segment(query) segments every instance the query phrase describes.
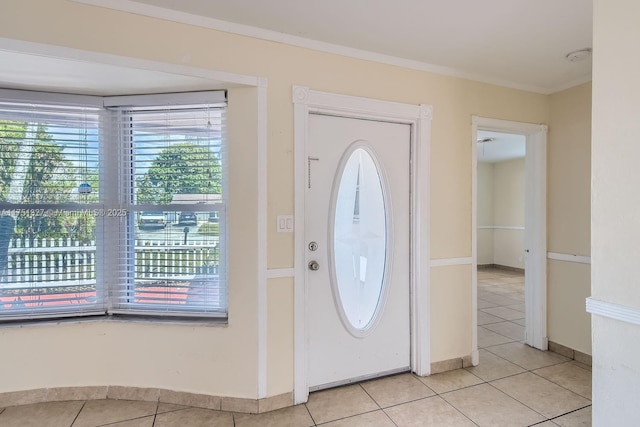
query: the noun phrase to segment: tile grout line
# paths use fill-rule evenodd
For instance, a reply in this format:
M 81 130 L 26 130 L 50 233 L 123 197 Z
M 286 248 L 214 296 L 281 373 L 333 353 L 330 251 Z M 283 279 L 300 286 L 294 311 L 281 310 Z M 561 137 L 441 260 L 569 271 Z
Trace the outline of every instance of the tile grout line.
M 72 427 L 75 423 L 77 420 L 80 414 L 84 408 L 87 402 L 86 400 L 85 400 L 82 405 L 80 409 L 74 418 L 70 425 L 70 427 Z
M 519 375 L 529 372 L 533 373 L 532 370 L 528 369 L 513 362 L 505 358 L 493 353 L 490 353 L 493 355 L 518 367 L 525 370 L 524 372 L 520 372 L 489 380 L 488 381 L 483 379 L 483 381 L 487 382 L 488 383 L 492 381 L 495 381 L 516 376 Z M 536 370 L 558 365 L 567 362 L 559 362 L 561 363 L 551 364 L 553 365 L 544 366 L 539 368 L 535 368 Z M 467 370 L 471 368 L 464 368 L 464 369 L 473 374 L 472 372 L 471 372 Z M 483 378 L 477 377 L 481 379 Z
M 576 395 L 586 399 L 592 402 L 592 399 L 584 396 L 560 384 L 533 371 L 528 371 L 535 375 L 540 377 L 541 378 L 566 390 Z M 538 368 L 541 369 L 545 369 L 543 368 Z
M 495 347 L 501 346 L 517 342 L 527 345 L 520 341 L 512 341 L 507 343 L 497 344 L 477 349 L 480 350 L 484 350 L 499 358 L 520 368 L 525 370 L 525 372 L 532 372 L 534 370 L 536 370 L 554 366 L 561 364 L 570 362 L 572 359 L 557 362 L 552 364 L 530 369 L 489 350 L 490 348 Z M 513 376 L 522 374 L 523 372 L 519 373 L 513 374 L 502 378 L 507 378 Z M 489 381 L 493 381 L 501 378 L 497 378 Z M 469 368 L 463 368 L 468 370 Z M 566 356 L 558 355 L 564 357 Z
M 485 329 L 488 331 L 501 336 L 512 341 L 509 341 L 484 347 L 478 347 L 478 350 L 482 349 L 486 349 L 490 347 L 495 347 L 500 345 L 509 344 L 515 342 L 520 342 L 522 341 L 515 340 L 499 333 L 483 327 L 481 324 L 476 327 Z
M 361 382 L 357 384 L 363 392 L 379 407 L 377 408 L 381 410 L 383 409 L 381 406 L 370 394 L 362 385 L 363 383 Z M 384 378 L 383 376 L 382 378 Z
M 206 409 L 210 409 L 208 408 L 201 408 L 196 406 L 180 405 L 185 407 L 166 411 L 162 413 L 160 413 L 156 412 L 156 415 L 161 415 L 163 414 L 177 412 L 193 408 Z M 228 411 L 223 411 L 220 409 L 211 409 L 209 410 L 220 412 L 230 412 Z
M 338 421 L 346 420 L 359 416 L 375 412 L 382 410 L 384 412 L 381 408 L 375 410 L 367 411 L 360 413 L 335 419 L 335 420 L 326 421 L 326 422 L 320 424 L 316 424 L 316 426 L 321 426 Z
M 474 387 L 484 384 L 487 384 L 488 382 L 480 378 L 483 381 L 480 383 L 462 387 L 452 390 L 438 394 L 437 396 L 442 397 L 444 400 L 444 396 L 448 394 L 462 390 L 468 389 Z
M 106 427 L 125 422 L 142 419 L 154 416 L 154 424 L 155 422 L 155 415 L 157 414 L 149 414 L 151 415 L 147 415 L 135 417 L 123 420 L 115 421 L 104 424 L 100 424 L 95 427 Z
M 591 374 L 592 374 L 592 370 L 591 369 L 587 369 L 579 365 L 589 366 L 575 360 L 575 359 L 571 359 L 567 362 L 570 363 L 577 368 L 578 368 L 585 371 L 590 373 Z
M 590 404 L 585 406 L 568 412 L 549 419 L 549 421 L 563 417 L 576 412 L 583 410 L 587 408 L 592 407 L 592 404 Z
M 158 416 L 159 405 L 160 403 L 158 398 L 158 401 L 156 401 L 156 411 L 155 411 L 151 427 L 154 427 L 155 425 L 157 414 Z
M 532 427 L 541 425 L 545 423 L 551 422 L 555 425 L 556 424 L 551 421 L 552 420 L 546 419 L 548 420 L 538 422 L 534 424 L 529 425 L 528 427 Z
M 154 401 L 156 404 L 156 408 L 153 414 L 139 416 L 123 420 L 111 422 L 104 424 L 97 425 L 96 427 L 103 427 L 112 425 L 124 422 L 146 418 L 152 416 L 154 417 L 154 419 L 152 425 L 155 424 L 155 416 L 157 415 L 158 405 L 159 407 L 159 403 L 158 401 Z M 84 405 L 83 403 L 83 407 L 84 409 Z M 105 399 L 108 400 L 110 399 Z M 85 403 L 86 405 L 86 400 Z
M 440 395 L 436 395 L 441 399 L 464 417 L 470 421 L 472 423 L 477 426 L 479 426 L 479 424 L 477 423 L 458 408 L 448 401 L 443 397 Z M 463 387 L 465 388 L 469 388 L 474 386 L 470 386 L 468 387 Z M 450 392 L 456 391 L 458 390 L 453 390 Z M 477 384 L 475 385 L 479 385 L 481 384 Z M 463 389 L 461 388 L 462 389 L 457 389 L 459 390 Z
M 383 408 L 379 408 L 383 411 L 387 410 L 385 409 L 393 408 L 404 405 L 405 404 L 417 402 L 423 400 L 429 399 L 434 397 L 438 397 L 439 396 L 436 392 L 436 394 L 415 399 L 410 400 L 403 402 L 387 406 Z
M 523 326 L 518 324 L 513 321 L 505 320 L 505 321 L 486 324 L 487 325 L 492 325 L 508 323 L 518 327 L 519 328 L 526 328 Z M 516 341 L 519 342 L 524 342 L 519 340 L 512 337 L 507 336 L 501 333 L 485 327 L 485 329 L 486 329 L 497 334 Z M 483 327 L 486 325 L 478 325 L 478 327 Z
M 153 417 L 152 426 L 150 427 L 155 427 L 156 418 L 158 414 L 157 415 L 157 411 L 155 415 L 154 413 L 154 419 Z M 235 427 L 235 425 L 233 426 Z
M 497 323 L 502 323 L 507 322 L 512 323 L 515 325 L 521 326 L 523 325 L 519 325 L 513 320 L 520 320 L 522 319 L 517 319 L 509 320 L 505 319 L 503 320 L 500 316 L 500 320 L 499 320 L 496 322 L 483 323 L 482 325 L 477 325 L 480 327 L 482 327 L 488 325 L 494 325 Z M 495 317 L 499 317 L 494 314 L 488 313 L 485 314 L 490 314 Z M 496 331 L 491 331 L 491 329 L 488 329 L 492 332 L 494 332 Z M 481 311 L 483 310 L 479 310 L 477 311 Z M 495 334 L 499 333 L 500 332 L 496 332 L 497 333 Z M 489 328 L 484 328 L 487 329 Z
M 508 320 L 504 319 L 504 320 L 498 316 L 493 315 L 491 316 L 497 317 L 501 320 L 496 321 L 492 321 L 487 323 L 476 325 L 479 327 L 483 327 L 487 325 L 491 325 L 499 323 L 503 323 L 507 322 L 516 324 L 517 325 L 513 320 Z M 521 320 L 519 319 L 513 319 L 516 320 Z M 484 313 L 487 314 L 491 314 L 489 313 Z M 483 310 L 479 310 L 477 311 L 481 311 Z M 521 326 L 523 325 L 518 325 Z
M 519 403 L 537 414 L 538 414 L 544 418 L 544 421 L 542 421 L 538 423 L 537 424 L 548 421 L 551 419 L 543 414 L 532 408 L 528 405 L 516 398 L 516 397 L 512 396 L 501 390 L 494 385 L 490 383 L 486 383 L 488 384 L 496 390 L 501 393 Z
M 312 421 L 315 427 L 316 425 L 317 427 L 317 422 L 316 422 L 307 405 L 309 399 L 307 399 L 307 402 L 303 403 L 304 406 Z
M 362 385 L 362 383 L 359 384 L 360 387 L 378 407 L 387 418 L 391 421 L 393 425 L 397 427 L 397 425 L 391 418 L 384 410 L 381 406 Z M 425 387 L 427 386 L 423 384 Z M 361 415 L 363 414 L 358 414 Z
M 390 415 L 385 412 L 383 408 L 382 412 L 387 418 L 395 427 L 400 427 L 395 422 L 390 416 Z
M 544 368 L 558 365 L 564 363 L 568 362 L 573 359 L 566 360 L 535 368 L 530 369 L 497 354 L 490 351 L 489 348 L 496 347 L 508 344 L 512 344 L 514 342 L 520 342 L 518 341 L 514 341 L 510 343 L 497 344 L 497 345 L 482 348 L 489 352 L 493 355 L 515 365 L 527 371 L 531 371 Z M 535 350 L 542 351 L 532 347 L 531 348 Z M 559 355 L 558 356 L 565 358 L 565 356 Z M 522 343 L 523 345 L 527 346 L 526 344 Z

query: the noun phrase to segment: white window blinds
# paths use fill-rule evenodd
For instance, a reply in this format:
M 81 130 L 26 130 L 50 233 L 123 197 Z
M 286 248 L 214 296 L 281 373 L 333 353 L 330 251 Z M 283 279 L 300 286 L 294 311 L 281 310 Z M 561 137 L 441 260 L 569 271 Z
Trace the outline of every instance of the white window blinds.
M 137 103 L 121 97 L 117 100 L 129 105 L 122 107 L 113 107 L 117 117 L 122 185 L 118 206 L 129 214 L 119 225 L 119 255 L 117 285 L 111 291 L 113 312 L 186 316 L 227 316 L 227 299 L 225 269 L 226 261 L 226 167 L 224 133 L 225 103 L 195 103 L 192 94 L 182 105 L 180 97 L 171 98 L 172 105 L 157 105 L 145 97 L 136 97 Z
M 102 222 L 99 214 L 101 198 L 101 107 L 81 107 L 41 102 L 0 102 L 0 319 L 15 319 L 104 313 L 105 301 L 104 287 L 100 285 L 101 261 L 96 255 L 97 236 L 101 233 Z
M 190 317 L 225 317 L 227 312 L 226 246 L 226 170 L 225 129 L 226 97 L 224 91 L 103 98 L 0 90 L 0 321 L 23 319 L 113 313 Z

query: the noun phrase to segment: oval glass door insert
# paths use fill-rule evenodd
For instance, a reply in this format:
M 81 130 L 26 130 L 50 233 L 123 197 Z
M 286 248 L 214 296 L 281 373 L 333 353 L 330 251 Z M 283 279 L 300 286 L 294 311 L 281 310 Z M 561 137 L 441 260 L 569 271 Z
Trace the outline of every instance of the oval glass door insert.
M 361 145 L 346 151 L 337 174 L 333 197 L 335 207 L 331 237 L 333 241 L 333 260 L 332 282 L 335 300 L 347 329 L 359 336 L 374 323 L 383 303 L 388 258 L 387 253 L 388 240 L 386 199 L 380 172 L 371 153 Z

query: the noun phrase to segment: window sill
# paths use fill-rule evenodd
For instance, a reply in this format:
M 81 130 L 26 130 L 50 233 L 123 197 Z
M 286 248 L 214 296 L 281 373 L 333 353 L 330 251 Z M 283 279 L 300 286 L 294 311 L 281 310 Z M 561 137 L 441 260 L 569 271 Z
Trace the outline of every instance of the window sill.
M 103 315 L 82 316 L 54 319 L 50 318 L 44 319 L 20 320 L 0 322 L 0 329 L 63 325 L 70 324 L 104 323 L 108 322 L 125 323 L 154 324 L 207 327 L 228 327 L 228 317 L 209 318 L 199 317 L 195 318 L 183 317 L 140 316 L 138 315 L 107 315 Z

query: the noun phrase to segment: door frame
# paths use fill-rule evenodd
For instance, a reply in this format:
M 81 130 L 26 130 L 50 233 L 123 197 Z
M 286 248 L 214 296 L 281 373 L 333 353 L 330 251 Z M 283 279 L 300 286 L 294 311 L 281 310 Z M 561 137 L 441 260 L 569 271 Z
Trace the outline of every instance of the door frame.
M 309 130 L 308 121 L 309 114 L 318 113 L 346 117 L 409 124 L 411 128 L 410 151 L 411 155 L 410 246 L 410 322 L 411 370 L 421 376 L 430 374 L 430 292 L 429 215 L 429 167 L 432 109 L 430 105 L 412 105 L 317 91 L 301 86 L 293 86 L 295 167 L 294 266 L 294 404 L 305 403 L 309 396 L 307 353 L 307 278 L 305 222 L 305 188 L 307 169 L 307 147 Z
M 525 210 L 525 294 L 525 343 L 541 350 L 548 350 L 547 323 L 547 222 L 546 199 L 546 163 L 547 125 L 533 124 L 472 116 L 472 282 L 473 338 L 474 364 L 477 364 L 477 207 L 477 130 L 496 131 L 522 135 L 526 136 L 525 177 L 525 207 L 533 207 Z

